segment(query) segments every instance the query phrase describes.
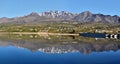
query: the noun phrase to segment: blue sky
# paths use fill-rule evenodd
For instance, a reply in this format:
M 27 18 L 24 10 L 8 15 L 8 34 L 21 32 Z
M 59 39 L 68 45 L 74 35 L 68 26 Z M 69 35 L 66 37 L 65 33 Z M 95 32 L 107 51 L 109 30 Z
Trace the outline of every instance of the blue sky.
M 106 15 L 119 15 L 120 17 L 120 0 L 0 0 L 0 17 L 10 17 L 21 16 L 26 15 L 32 12 L 38 12 L 38 13 L 51 10 L 55 10 L 66 11 L 70 12 L 79 13 L 85 11 L 91 11 L 93 13 L 102 13 Z

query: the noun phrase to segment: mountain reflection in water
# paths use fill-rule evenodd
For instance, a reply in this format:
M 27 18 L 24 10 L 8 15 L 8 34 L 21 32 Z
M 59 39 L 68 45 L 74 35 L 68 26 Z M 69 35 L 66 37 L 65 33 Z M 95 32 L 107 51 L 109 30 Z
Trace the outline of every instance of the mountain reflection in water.
M 52 36 L 46 35 L 48 36 L 32 35 L 1 35 L 0 38 L 1 39 L 0 42 L 0 46 L 14 46 L 19 48 L 28 49 L 34 52 L 36 51 L 40 51 L 46 53 L 53 53 L 51 54 L 56 53 L 60 54 L 63 53 L 61 54 L 65 53 L 78 52 L 85 54 L 88 54 L 92 52 L 98 52 L 109 51 L 113 50 L 111 51 L 116 51 L 120 49 L 120 40 L 112 39 L 99 39 L 97 40 L 93 38 L 86 38 L 78 36 Z

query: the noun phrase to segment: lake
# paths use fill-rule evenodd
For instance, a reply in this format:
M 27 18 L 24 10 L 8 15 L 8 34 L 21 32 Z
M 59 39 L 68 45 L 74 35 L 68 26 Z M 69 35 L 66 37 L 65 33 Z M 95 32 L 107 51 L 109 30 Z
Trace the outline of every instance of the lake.
M 100 38 L 96 40 L 95 38 L 84 37 L 80 36 L 59 36 L 41 35 L 33 35 L 35 34 L 29 35 L 25 35 L 18 34 L 14 35 L 0 35 L 0 64 L 118 64 L 120 63 L 119 58 L 120 60 L 120 40 L 118 39 Z

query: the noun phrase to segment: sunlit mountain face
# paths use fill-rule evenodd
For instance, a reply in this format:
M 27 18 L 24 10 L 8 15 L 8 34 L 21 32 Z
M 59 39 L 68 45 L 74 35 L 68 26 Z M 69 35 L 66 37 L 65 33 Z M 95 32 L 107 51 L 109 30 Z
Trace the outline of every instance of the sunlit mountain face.
M 5 17 L 1 18 L 0 19 L 0 24 L 9 24 L 7 23 L 16 24 L 24 24 L 32 22 L 35 23 L 39 23 L 44 21 L 45 22 L 46 21 L 59 22 L 63 21 L 72 22 L 70 21 L 74 22 L 75 21 L 79 23 L 80 22 L 98 22 L 113 23 L 119 23 L 120 21 L 120 17 L 116 15 L 112 16 L 110 15 L 98 14 L 94 14 L 88 11 L 86 11 L 79 13 L 74 13 L 63 11 L 45 11 L 47 12 L 39 13 L 33 12 L 30 14 L 24 16 L 24 15 L 20 17 L 8 18 Z

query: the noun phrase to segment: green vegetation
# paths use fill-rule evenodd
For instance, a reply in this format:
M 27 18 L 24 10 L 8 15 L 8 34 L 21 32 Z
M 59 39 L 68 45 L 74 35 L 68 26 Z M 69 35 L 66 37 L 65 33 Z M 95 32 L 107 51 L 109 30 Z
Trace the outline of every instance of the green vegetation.
M 59 23 L 56 22 L 52 23 L 54 22 L 49 22 L 47 23 L 43 23 L 31 25 L 30 24 L 22 25 L 0 25 L 0 32 L 42 32 L 57 33 L 72 33 L 87 32 L 93 32 L 91 33 L 95 32 L 99 32 L 102 33 L 106 32 L 107 33 L 119 33 L 120 31 L 120 24 L 116 24 L 104 23 L 98 23 L 100 22 L 96 23 L 92 23 L 88 22 L 84 23 L 67 23 L 63 22 Z

